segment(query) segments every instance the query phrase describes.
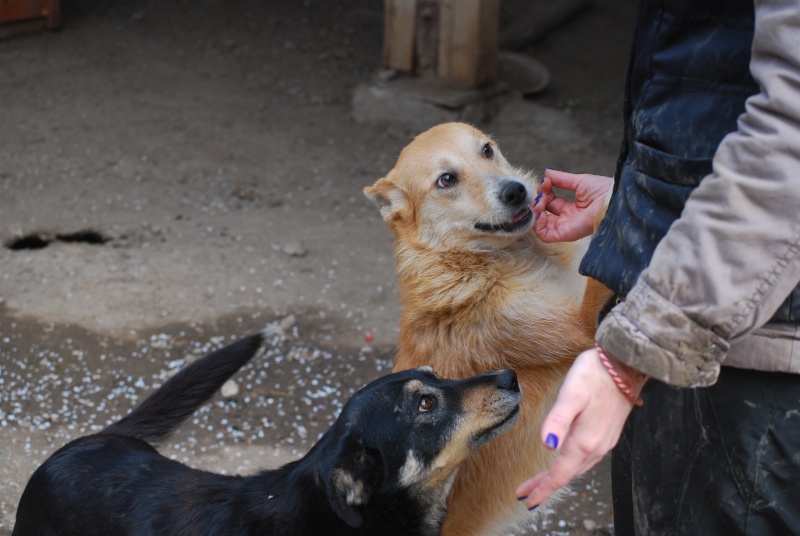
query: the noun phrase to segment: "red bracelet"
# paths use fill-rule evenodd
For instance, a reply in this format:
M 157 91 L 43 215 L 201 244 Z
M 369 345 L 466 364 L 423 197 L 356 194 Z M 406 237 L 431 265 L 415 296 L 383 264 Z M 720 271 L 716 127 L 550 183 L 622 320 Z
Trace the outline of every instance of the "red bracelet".
M 627 381 L 620 376 L 607 356 L 599 344 L 595 343 L 595 347 L 598 353 L 600 359 L 614 382 L 622 393 L 637 406 L 643 406 L 643 401 L 640 396 L 636 395 Z

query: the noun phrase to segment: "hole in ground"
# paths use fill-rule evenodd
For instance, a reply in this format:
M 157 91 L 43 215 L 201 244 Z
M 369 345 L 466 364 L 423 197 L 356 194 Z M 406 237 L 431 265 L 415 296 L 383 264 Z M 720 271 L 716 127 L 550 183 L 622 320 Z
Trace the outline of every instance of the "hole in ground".
M 84 230 L 69 234 L 60 234 L 56 235 L 56 240 L 68 243 L 82 243 L 98 245 L 99 244 L 104 244 L 110 240 L 98 232 L 91 230 Z
M 33 234 L 12 240 L 6 243 L 6 248 L 10 250 L 32 250 L 43 249 L 49 245 L 50 241 L 36 234 Z
M 37 233 L 34 233 L 9 241 L 4 245 L 7 249 L 15 251 L 44 249 L 52 243 L 58 241 L 68 243 L 82 243 L 96 245 L 106 244 L 110 239 L 98 232 L 93 230 L 83 230 L 73 233 L 58 234 L 54 236 Z

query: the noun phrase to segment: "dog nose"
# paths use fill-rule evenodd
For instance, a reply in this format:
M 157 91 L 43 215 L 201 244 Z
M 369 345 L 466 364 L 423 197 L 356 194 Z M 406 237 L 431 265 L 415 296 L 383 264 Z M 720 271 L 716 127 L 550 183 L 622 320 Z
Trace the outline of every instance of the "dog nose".
M 501 188 L 499 196 L 501 201 L 505 204 L 514 206 L 523 204 L 527 200 L 528 194 L 526 186 L 520 182 L 514 181 L 509 181 Z
M 516 392 L 520 391 L 516 373 L 512 370 L 504 370 L 497 373 L 495 381 L 495 385 L 500 389 L 508 390 Z

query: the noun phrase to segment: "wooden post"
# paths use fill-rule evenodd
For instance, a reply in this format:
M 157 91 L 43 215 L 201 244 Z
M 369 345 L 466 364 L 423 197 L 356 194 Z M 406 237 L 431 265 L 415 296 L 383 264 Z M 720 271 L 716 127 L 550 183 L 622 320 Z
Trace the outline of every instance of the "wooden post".
M 474 88 L 492 82 L 496 79 L 496 69 L 498 44 L 499 14 L 499 0 L 442 0 L 441 13 L 438 74 L 440 78 L 459 86 Z
M 496 68 L 498 44 L 499 0 L 385 0 L 384 67 L 422 78 L 435 78 L 453 87 L 474 88 L 489 84 L 496 80 Z
M 414 71 L 414 50 L 415 46 L 414 39 L 415 33 L 414 29 L 416 14 L 416 0 L 385 0 L 385 11 L 384 64 L 387 68 L 409 73 Z

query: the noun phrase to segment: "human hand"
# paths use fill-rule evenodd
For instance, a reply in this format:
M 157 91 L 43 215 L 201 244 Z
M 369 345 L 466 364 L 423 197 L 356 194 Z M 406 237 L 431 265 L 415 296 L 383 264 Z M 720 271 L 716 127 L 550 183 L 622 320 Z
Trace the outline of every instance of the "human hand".
M 554 450 L 561 446 L 559 455 L 549 469 L 520 484 L 515 494 L 521 500 L 526 499 L 527 508 L 532 509 L 548 499 L 557 490 L 565 486 L 574 478 L 586 472 L 599 462 L 616 444 L 621 434 L 623 426 L 634 404 L 619 389 L 600 360 L 597 349 L 591 349 L 579 354 L 566 377 L 555 404 L 543 423 L 542 430 L 542 442 Z M 638 394 L 648 377 L 616 362 L 615 368 L 631 386 L 634 392 Z
M 548 169 L 543 181 L 537 189 L 540 196 L 532 209 L 536 216 L 534 231 L 543 242 L 574 241 L 592 234 L 595 222 L 604 205 L 606 195 L 613 184 L 613 178 L 588 174 L 574 174 Z M 555 187 L 576 192 L 574 202 L 556 196 L 551 189 Z

